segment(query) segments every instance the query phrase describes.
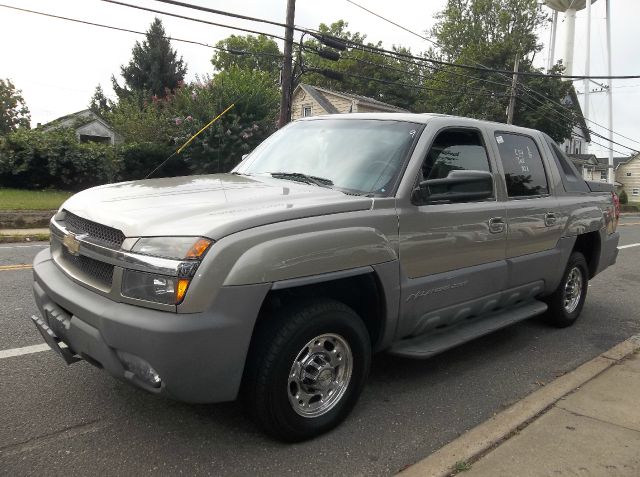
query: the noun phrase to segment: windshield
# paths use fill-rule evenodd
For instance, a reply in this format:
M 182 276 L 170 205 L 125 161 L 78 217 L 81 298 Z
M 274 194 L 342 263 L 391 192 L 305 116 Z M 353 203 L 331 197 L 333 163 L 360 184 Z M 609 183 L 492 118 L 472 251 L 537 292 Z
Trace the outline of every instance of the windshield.
M 385 120 L 328 119 L 296 122 L 278 131 L 264 142 L 235 169 L 236 173 L 254 175 L 272 175 L 278 178 L 304 181 L 304 176 L 309 176 L 307 182 L 358 194 L 387 195 L 393 188 L 406 159 L 423 126 L 415 123 Z

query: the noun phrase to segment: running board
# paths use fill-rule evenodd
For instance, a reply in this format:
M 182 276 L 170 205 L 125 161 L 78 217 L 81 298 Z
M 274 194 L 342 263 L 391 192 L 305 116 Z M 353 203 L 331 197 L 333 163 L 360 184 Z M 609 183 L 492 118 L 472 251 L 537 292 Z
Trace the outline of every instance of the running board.
M 440 330 L 436 333 L 430 333 L 402 340 L 394 343 L 388 351 L 392 355 L 416 359 L 425 359 L 459 345 L 497 330 L 540 314 L 547 310 L 547 305 L 541 301 L 533 300 L 515 307 L 510 307 L 476 319 L 471 322 L 453 326 Z

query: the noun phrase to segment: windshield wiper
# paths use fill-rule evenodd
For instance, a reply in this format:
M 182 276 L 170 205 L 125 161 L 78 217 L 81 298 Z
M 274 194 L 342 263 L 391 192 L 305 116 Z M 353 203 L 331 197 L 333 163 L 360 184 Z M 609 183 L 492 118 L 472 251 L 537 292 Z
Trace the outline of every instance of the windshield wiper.
M 283 179 L 288 179 L 295 180 L 307 183 L 316 185 L 322 187 L 329 187 L 333 186 L 333 182 L 329 179 L 305 174 L 296 172 L 272 172 L 268 173 L 274 178 Z

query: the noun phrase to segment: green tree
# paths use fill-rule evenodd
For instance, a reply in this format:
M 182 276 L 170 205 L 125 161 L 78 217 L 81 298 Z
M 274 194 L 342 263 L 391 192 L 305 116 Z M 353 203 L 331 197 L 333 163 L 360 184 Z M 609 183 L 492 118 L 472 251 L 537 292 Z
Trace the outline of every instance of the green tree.
M 121 67 L 121 74 L 125 82 L 125 86 L 120 86 L 116 78 L 112 76 L 113 89 L 120 99 L 131 96 L 142 98 L 150 96 L 163 97 L 169 92 L 181 85 L 186 74 L 187 68 L 182 57 L 178 58 L 177 52 L 172 49 L 170 41 L 165 32 L 162 22 L 159 18 L 155 18 L 146 34 L 146 38 L 142 43 L 136 42 L 132 52 L 132 57 L 128 64 Z
M 263 35 L 253 36 L 255 35 L 232 35 L 227 38 L 220 41 L 215 45 L 222 49 L 215 52 L 211 61 L 216 70 L 221 71 L 229 70 L 232 67 L 237 67 L 245 69 L 254 69 L 266 72 L 276 76 L 279 74 L 282 60 L 282 55 L 277 44 L 274 40 Z
M 101 116 L 103 116 L 111 110 L 113 106 L 113 102 L 108 99 L 105 94 L 100 84 L 96 86 L 96 87 L 93 95 L 90 100 L 89 107 L 90 110 Z
M 0 79 L 0 136 L 15 131 L 20 127 L 29 129 L 30 125 L 30 113 L 22 96 L 21 91 L 16 89 L 12 82 L 8 79 L 4 80 Z
M 382 47 L 382 42 L 374 43 L 366 42 L 366 36 L 358 32 L 353 33 L 348 30 L 348 22 L 339 20 L 330 25 L 320 24 L 319 32 L 362 45 L 362 47 L 350 47 L 340 54 L 341 58 L 337 61 L 322 58 L 315 50 L 325 48 L 315 39 L 308 40 L 305 44 L 307 48 L 302 54 L 302 63 L 305 69 L 330 70 L 341 74 L 343 79 L 333 79 L 317 72 L 305 72 L 300 81 L 313 85 L 333 90 L 362 95 L 408 109 L 413 110 L 418 98 L 421 76 L 424 72 L 424 67 L 417 63 L 379 54 L 365 48 L 368 47 Z M 402 47 L 394 47 L 395 52 L 410 54 L 410 50 Z M 406 85 L 398 88 L 399 84 Z
M 536 33 L 549 19 L 537 0 L 448 0 L 444 10 L 437 15 L 437 22 L 431 32 L 439 44 L 438 49 L 428 51 L 429 58 L 462 64 L 481 66 L 493 69 L 512 70 L 516 55 L 521 59 L 519 68 L 520 72 L 543 72 L 533 67 L 534 56 L 543 48 Z M 427 88 L 454 90 L 456 94 L 434 91 L 423 94 L 417 109 L 505 122 L 507 106 L 509 102 L 511 75 L 491 72 L 465 70 L 460 68 L 436 66 L 425 84 Z M 577 121 L 576 113 L 565 110 L 556 103 L 563 103 L 570 94 L 571 83 L 554 78 L 528 77 L 521 76 L 513 124 L 542 129 L 557 141 L 570 137 L 572 129 Z M 560 73 L 564 70 L 559 63 L 551 72 Z M 531 89 L 540 94 L 531 93 Z

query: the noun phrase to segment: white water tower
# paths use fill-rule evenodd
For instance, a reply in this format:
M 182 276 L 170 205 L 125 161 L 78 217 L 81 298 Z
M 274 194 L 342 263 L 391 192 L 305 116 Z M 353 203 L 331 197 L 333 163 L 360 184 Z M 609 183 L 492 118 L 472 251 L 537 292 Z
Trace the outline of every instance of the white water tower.
M 585 0 L 546 0 L 545 4 L 554 11 L 552 19 L 552 35 L 550 48 L 549 69 L 554 63 L 555 38 L 557 27 L 557 20 L 558 12 L 564 12 L 565 16 L 566 32 L 565 50 L 563 58 L 565 69 L 565 74 L 569 75 L 573 75 L 573 61 L 576 13 L 581 10 L 587 8 L 587 63 L 590 55 L 590 36 L 591 14 L 591 6 L 596 0 L 589 1 Z
M 573 61 L 575 34 L 575 21 L 577 12 L 586 8 L 587 19 L 586 38 L 586 55 L 584 76 L 590 76 L 591 15 L 591 6 L 597 0 L 545 0 L 545 4 L 553 10 L 548 67 L 548 71 L 554 64 L 554 59 L 557 26 L 558 12 L 564 12 L 566 28 L 565 50 L 563 60 L 565 68 L 565 75 L 573 76 Z M 614 183 L 613 164 L 613 138 L 612 89 L 611 79 L 608 80 L 609 138 L 610 143 L 608 181 Z M 610 0 L 606 0 L 606 24 L 607 46 L 608 76 L 611 76 L 611 39 L 610 16 Z M 583 114 L 586 120 L 589 121 L 589 100 L 590 80 L 584 79 L 584 101 Z

